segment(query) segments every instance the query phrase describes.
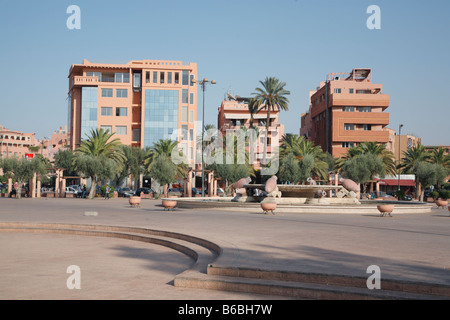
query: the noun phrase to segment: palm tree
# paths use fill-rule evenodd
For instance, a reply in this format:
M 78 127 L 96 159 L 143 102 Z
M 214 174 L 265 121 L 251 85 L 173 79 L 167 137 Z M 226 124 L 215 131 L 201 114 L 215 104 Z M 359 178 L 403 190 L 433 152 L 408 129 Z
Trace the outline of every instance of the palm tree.
M 178 142 L 170 139 L 161 139 L 156 142 L 153 145 L 150 149 L 146 158 L 144 161 L 144 165 L 146 168 L 147 172 L 150 172 L 152 164 L 158 155 L 165 155 L 169 160 L 173 162 L 172 156 L 174 149 L 177 150 Z M 185 177 L 187 172 L 187 164 L 183 163 L 177 164 L 176 178 L 181 179 Z
M 430 152 L 429 161 L 435 164 L 438 164 L 450 169 L 450 155 L 446 155 L 445 153 L 445 149 L 444 149 L 440 146 L 437 148 L 435 148 Z
M 83 172 L 90 176 L 92 180 L 91 191 L 90 189 L 89 198 L 91 199 L 95 196 L 96 188 L 99 178 L 112 176 L 117 169 L 117 166 L 121 166 L 125 160 L 125 156 L 122 149 L 120 148 L 121 144 L 120 139 L 117 138 L 111 139 L 114 134 L 100 128 L 101 129 L 92 129 L 90 135 L 87 140 L 83 140 L 80 147 L 75 152 L 75 165 L 78 170 Z
M 314 165 L 311 171 L 313 175 L 321 179 L 326 179 L 328 176 L 328 164 L 325 160 L 326 155 L 323 151 L 320 146 L 316 146 L 310 141 L 305 139 L 305 137 L 294 134 L 285 134 L 282 139 L 280 150 L 280 156 L 283 158 L 292 153 L 299 161 L 303 161 L 307 154 L 314 160 Z
M 250 114 L 250 128 L 253 128 L 254 116 L 256 114 L 259 112 L 260 105 L 260 101 L 254 98 L 250 98 L 248 101 L 248 110 Z
M 267 142 L 269 134 L 270 119 L 270 115 L 271 111 L 282 110 L 288 111 L 288 105 L 289 101 L 287 97 L 290 93 L 288 90 L 284 89 L 286 83 L 279 80 L 274 77 L 266 77 L 265 81 L 259 81 L 263 88 L 256 88 L 256 93 L 254 98 L 261 107 L 258 112 L 263 109 L 267 110 L 266 131 L 266 136 L 264 146 L 263 163 L 266 164 L 267 150 Z
M 101 128 L 99 129 L 92 129 L 90 135 L 87 140 L 83 140 L 79 148 L 75 152 L 75 154 L 80 154 L 91 155 L 96 157 L 103 156 L 114 161 L 119 164 L 123 162 L 125 158 L 124 154 L 120 147 L 121 143 L 120 139 L 118 138 L 111 139 L 114 134 L 109 132 L 109 130 L 105 130 Z
M 426 151 L 424 146 L 420 144 L 412 147 L 403 152 L 403 157 L 399 166 L 397 168 L 402 169 L 402 173 L 410 174 L 414 174 L 418 164 L 422 162 L 428 161 L 431 155 Z M 417 188 L 416 197 L 418 200 L 421 193 L 421 185 L 416 174 L 416 181 L 415 181 Z
M 379 144 L 376 142 L 363 142 L 358 145 L 357 149 L 359 149 L 362 154 L 370 153 L 375 155 L 381 159 L 385 168 L 386 173 L 390 175 L 396 175 L 397 171 L 395 163 L 395 158 L 394 154 L 390 151 L 386 149 L 386 144 Z

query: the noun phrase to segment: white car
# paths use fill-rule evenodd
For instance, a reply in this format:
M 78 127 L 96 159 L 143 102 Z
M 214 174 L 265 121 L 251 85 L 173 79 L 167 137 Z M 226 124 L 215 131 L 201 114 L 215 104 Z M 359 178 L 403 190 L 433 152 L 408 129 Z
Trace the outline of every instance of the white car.
M 72 187 L 66 187 L 66 188 L 65 192 L 71 194 L 77 194 L 78 192 L 77 190 Z

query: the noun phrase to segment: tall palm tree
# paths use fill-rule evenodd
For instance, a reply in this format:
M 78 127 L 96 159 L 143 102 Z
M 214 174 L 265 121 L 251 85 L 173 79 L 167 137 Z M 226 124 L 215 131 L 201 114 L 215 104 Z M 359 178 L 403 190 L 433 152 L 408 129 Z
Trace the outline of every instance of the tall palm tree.
M 260 101 L 254 98 L 250 98 L 248 101 L 248 105 L 247 105 L 249 113 L 250 113 L 250 128 L 253 128 L 254 116 L 256 114 L 259 112 L 259 109 L 261 105 Z
M 75 152 L 76 157 L 75 162 L 78 169 L 83 168 L 82 171 L 88 172 L 92 180 L 92 184 L 89 196 L 92 199 L 95 195 L 98 178 L 104 175 L 110 174 L 113 170 L 113 166 L 121 166 L 125 160 L 125 156 L 122 149 L 120 148 L 121 144 L 120 139 L 116 138 L 112 139 L 114 133 L 110 133 L 109 130 L 105 130 L 101 129 L 92 129 L 90 135 L 87 140 L 83 140 L 79 148 Z
M 282 82 L 278 79 L 274 77 L 266 77 L 265 81 L 259 81 L 263 88 L 256 88 L 256 93 L 254 98 L 260 106 L 258 112 L 263 109 L 267 110 L 266 131 L 266 136 L 264 146 L 263 163 L 266 164 L 267 150 L 267 142 L 269 134 L 270 119 L 270 115 L 271 111 L 282 110 L 288 111 L 288 105 L 289 101 L 287 97 L 290 93 L 289 91 L 285 89 L 286 83 Z

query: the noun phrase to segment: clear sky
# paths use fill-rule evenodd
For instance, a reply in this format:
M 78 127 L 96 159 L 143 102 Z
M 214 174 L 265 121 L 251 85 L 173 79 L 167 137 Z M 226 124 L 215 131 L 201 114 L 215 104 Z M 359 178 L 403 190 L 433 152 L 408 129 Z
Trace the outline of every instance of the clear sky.
M 124 1 L 85 0 L 24 1 L 3 1 L 0 7 L 0 53 L 2 64 L 0 82 L 0 123 L 10 129 L 36 133 L 37 138 L 49 137 L 53 131 L 67 123 L 67 110 L 68 72 L 71 65 L 86 59 L 93 62 L 124 63 L 136 59 L 166 59 L 198 63 L 199 78 L 206 77 L 217 81 L 216 85 L 207 87 L 205 122 L 217 125 L 217 110 L 227 91 L 242 96 L 249 96 L 266 76 L 274 76 L 287 83 L 286 88 L 291 91 L 289 111 L 283 112 L 280 119 L 288 133 L 299 133 L 301 113 L 308 109 L 309 90 L 316 88 L 329 72 L 348 72 L 356 67 L 373 68 L 373 82 L 383 84 L 384 93 L 390 94 L 390 127 L 397 130 L 400 123 L 404 124 L 401 134 L 410 133 L 421 137 L 423 144 L 450 144 L 449 106 L 450 72 L 450 0 L 411 1 L 403 0 L 308 0 L 203 0 L 132 0 Z M 81 30 L 69 30 L 65 24 L 70 15 L 65 12 L 70 5 L 78 5 L 81 10 Z M 381 30 L 369 30 L 365 24 L 370 15 L 366 11 L 369 5 L 378 5 L 381 10 Z M 203 102 L 199 98 L 199 109 Z

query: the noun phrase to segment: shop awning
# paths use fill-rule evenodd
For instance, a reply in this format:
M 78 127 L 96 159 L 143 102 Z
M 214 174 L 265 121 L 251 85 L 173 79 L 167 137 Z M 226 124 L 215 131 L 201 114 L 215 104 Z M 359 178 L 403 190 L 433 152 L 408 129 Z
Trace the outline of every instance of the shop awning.
M 383 179 L 380 181 L 380 185 L 394 186 L 398 186 L 398 180 L 394 179 Z M 409 180 L 401 179 L 400 182 L 400 186 L 402 186 L 415 187 L 416 185 L 414 180 Z

